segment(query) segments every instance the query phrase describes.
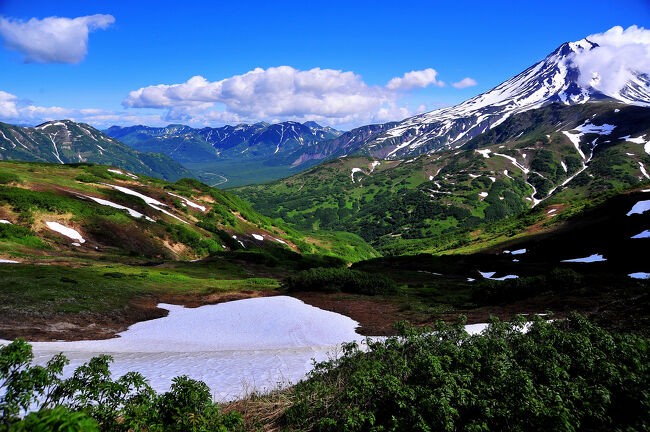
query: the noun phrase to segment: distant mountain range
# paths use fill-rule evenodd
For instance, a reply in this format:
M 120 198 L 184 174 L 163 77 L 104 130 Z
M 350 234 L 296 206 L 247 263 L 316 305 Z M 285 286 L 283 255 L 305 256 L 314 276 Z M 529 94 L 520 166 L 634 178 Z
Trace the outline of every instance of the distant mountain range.
M 35 127 L 23 127 L 0 123 L 0 160 L 15 160 L 60 163 L 90 163 L 111 165 L 140 174 L 174 181 L 183 177 L 193 177 L 192 173 L 180 164 L 160 153 L 140 152 L 108 136 L 96 129 L 84 123 L 78 123 L 68 120 L 46 122 Z
M 231 190 L 252 204 L 256 210 L 274 219 L 280 218 L 299 229 L 347 231 L 360 235 L 382 253 L 435 252 L 450 248 L 456 241 L 460 247 L 481 233 L 485 224 L 493 224 L 538 206 L 547 208 L 542 219 L 560 215 L 567 207 L 583 207 L 595 197 L 650 185 L 650 108 L 603 100 L 582 104 L 567 105 L 558 102 L 512 115 L 499 125 L 467 142 L 463 147 L 399 160 L 380 160 L 365 156 L 352 156 L 337 158 L 290 177 L 265 184 L 236 188 Z
M 211 175 L 225 187 L 266 181 L 295 174 L 323 161 L 347 155 L 364 155 L 384 159 L 400 159 L 460 147 L 475 137 L 494 129 L 513 115 L 554 103 L 572 105 L 609 100 L 634 105 L 650 106 L 650 76 L 636 74 L 618 94 L 606 95 L 591 86 L 580 86 L 579 71 L 572 61 L 574 56 L 598 46 L 585 38 L 580 41 L 564 43 L 545 58 L 519 74 L 490 90 L 458 105 L 433 111 L 391 123 L 363 126 L 344 133 L 310 122 L 305 123 L 287 122 L 270 125 L 263 123 L 196 129 L 181 125 L 170 125 L 164 128 L 137 126 L 124 128 L 115 126 L 105 131 L 108 135 L 120 140 L 140 151 L 161 152 L 186 165 L 207 181 Z
M 317 154 L 314 148 L 320 143 L 337 137 L 342 133 L 332 128 L 321 126 L 314 122 L 301 123 L 288 121 L 276 124 L 260 123 L 197 129 L 182 125 L 172 125 L 157 128 L 144 126 L 121 127 L 113 126 L 106 130 L 106 134 L 127 144 L 136 150 L 148 152 L 160 152 L 195 170 L 201 178 L 210 183 L 218 183 L 229 181 L 228 185 L 244 184 L 256 181 L 263 181 L 292 174 L 312 165 L 328 155 L 308 157 L 304 154 Z

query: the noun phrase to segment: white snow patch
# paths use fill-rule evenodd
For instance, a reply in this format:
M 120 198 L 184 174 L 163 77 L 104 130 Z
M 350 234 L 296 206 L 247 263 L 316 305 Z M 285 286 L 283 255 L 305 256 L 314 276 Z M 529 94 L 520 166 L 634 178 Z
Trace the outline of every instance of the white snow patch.
M 650 210 L 650 200 L 643 200 L 645 201 L 640 201 L 635 204 L 632 208 L 626 215 L 629 216 L 633 214 L 641 214 L 648 210 Z M 645 189 L 644 192 L 646 191 Z
M 60 224 L 61 223 L 55 222 L 46 221 L 46 225 L 52 230 L 57 232 L 65 236 L 78 241 L 78 243 L 84 243 L 85 240 L 78 231 Z
M 5 259 L 0 259 L 0 263 L 7 263 L 11 264 L 15 263 L 19 263 L 18 261 Z
M 519 249 L 511 252 L 512 255 L 516 255 L 525 254 L 527 251 L 527 249 L 523 248 L 524 249 Z
M 645 135 L 642 135 L 638 137 L 632 138 L 629 135 L 626 136 L 618 138 L 626 141 L 629 142 L 631 142 L 637 144 L 645 144 L 645 138 L 644 140 Z
M 630 277 L 636 279 L 650 279 L 650 273 L 646 272 L 634 272 L 636 273 L 631 273 L 627 275 Z
M 167 207 L 167 205 L 155 199 L 149 197 L 140 193 L 124 187 L 110 184 L 102 183 L 102 184 L 106 185 L 126 194 L 138 197 L 144 200 L 146 204 L 155 209 L 184 223 L 188 224 L 189 223 L 164 209 L 159 207 Z
M 647 177 L 645 178 L 650 179 L 650 175 L 648 175 L 648 172 L 647 172 L 645 167 L 642 162 L 638 162 L 639 164 L 640 170 L 644 177 Z
M 557 209 L 552 209 L 548 211 L 547 214 L 551 214 L 557 211 Z
M 566 165 L 564 161 L 561 161 L 561 165 L 564 171 L 567 172 L 568 172 L 567 166 Z
M 264 239 L 265 238 L 261 235 L 257 234 L 252 234 L 252 235 L 256 240 L 263 241 Z
M 644 230 L 644 231 L 638 234 L 631 237 L 632 239 L 649 238 L 650 238 L 650 230 Z
M 354 175 L 356 172 L 360 172 L 364 171 L 360 168 L 355 168 L 357 167 L 353 168 L 352 167 L 351 174 L 352 183 L 355 183 Z
M 117 174 L 124 175 L 130 177 L 134 179 L 138 179 L 138 176 L 137 176 L 133 174 L 116 169 L 107 169 L 108 172 L 116 173 Z
M 518 276 L 516 275 L 507 275 L 502 277 L 496 278 L 493 277 L 496 272 L 483 272 L 479 271 L 479 272 L 483 278 L 493 280 L 504 280 L 518 278 Z
M 0 219 L 0 224 L 13 224 L 10 221 L 2 219 L 1 221 Z
M 244 243 L 240 240 L 238 239 L 236 235 L 232 235 L 232 238 L 236 240 L 241 246 L 245 248 L 245 247 Z
M 587 257 L 572 259 L 562 260 L 561 262 L 576 262 L 584 263 L 599 262 L 606 261 L 606 257 L 605 259 L 602 254 L 593 254 Z
M 182 196 L 170 192 L 166 192 L 170 195 L 178 198 L 184 201 L 185 204 L 198 209 L 204 212 L 206 211 L 206 207 L 193 202 L 186 198 Z
M 80 195 L 83 197 L 91 200 L 99 204 L 109 206 L 117 209 L 126 210 L 129 214 L 131 216 L 135 218 L 144 218 L 150 222 L 154 222 L 153 219 L 139 212 L 122 205 L 106 200 L 100 198 L 84 195 Z
M 360 343 L 365 339 L 354 331 L 359 323 L 346 316 L 312 307 L 294 298 L 281 296 L 241 300 L 193 308 L 164 304 L 158 306 L 169 311 L 168 316 L 135 324 L 116 338 L 104 340 L 67 342 L 32 342 L 36 364 L 43 364 L 56 353 L 63 352 L 72 362 L 64 371 L 64 376 L 70 376 L 74 369 L 94 356 L 105 353 L 115 357 L 110 369 L 115 377 L 130 371 L 137 371 L 145 376 L 156 391 L 167 391 L 172 377 L 183 375 L 206 382 L 216 400 L 227 400 L 241 397 L 246 390 L 273 390 L 278 384 L 287 385 L 304 378 L 313 367 L 312 360 L 325 361 L 328 352 L 334 352 L 341 343 L 355 341 Z
M 480 192 L 479 195 L 480 196 L 483 198 L 485 198 L 489 195 L 488 192 L 484 191 L 482 192 Z
M 480 154 L 485 158 L 489 158 L 490 156 L 488 155 L 492 152 L 491 151 L 490 149 L 477 149 L 476 152 Z

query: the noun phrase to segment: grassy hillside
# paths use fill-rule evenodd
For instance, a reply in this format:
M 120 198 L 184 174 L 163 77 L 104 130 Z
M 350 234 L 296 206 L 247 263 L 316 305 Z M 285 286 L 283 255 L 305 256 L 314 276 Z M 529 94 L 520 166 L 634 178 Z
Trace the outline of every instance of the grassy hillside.
M 620 191 L 641 185 L 648 180 L 645 169 L 650 166 L 650 155 L 644 150 L 645 136 L 650 136 L 650 109 L 610 103 L 592 103 L 569 107 L 554 105 L 515 116 L 500 126 L 469 142 L 464 149 L 437 153 L 399 161 L 381 161 L 363 157 L 340 158 L 291 177 L 266 184 L 233 189 L 234 193 L 251 203 L 255 209 L 270 217 L 279 218 L 299 229 L 348 231 L 359 235 L 383 252 L 394 254 L 417 251 L 438 251 L 448 249 L 458 240 L 465 241 L 483 231 L 485 227 L 518 215 L 531 208 L 562 203 L 563 208 L 582 205 L 585 200 L 613 191 Z M 576 128 L 586 129 L 581 136 Z M 579 140 L 578 148 L 571 140 Z
M 160 313 L 155 309 L 156 299 L 173 298 L 180 303 L 215 301 L 224 293 L 245 291 L 252 295 L 256 292 L 276 289 L 281 278 L 300 269 L 344 265 L 346 261 L 355 261 L 378 256 L 362 239 L 350 234 L 306 235 L 258 214 L 239 198 L 191 179 L 182 179 L 174 183 L 137 175 L 111 167 L 87 164 L 54 164 L 0 161 L 0 278 L 3 282 L 0 291 L 0 337 L 22 334 L 26 327 L 17 323 L 36 320 L 34 334 L 41 338 L 57 333 L 47 321 L 55 322 L 62 317 L 75 328 L 89 326 L 98 315 L 109 322 L 108 331 Z
M 78 123 L 68 120 L 61 120 L 44 123 L 34 128 L 15 126 L 0 122 L 0 160 L 11 160 L 62 163 L 90 163 L 111 165 L 140 174 L 174 181 L 184 177 L 193 177 L 192 173 L 176 161 L 160 153 L 139 152 L 84 123 Z

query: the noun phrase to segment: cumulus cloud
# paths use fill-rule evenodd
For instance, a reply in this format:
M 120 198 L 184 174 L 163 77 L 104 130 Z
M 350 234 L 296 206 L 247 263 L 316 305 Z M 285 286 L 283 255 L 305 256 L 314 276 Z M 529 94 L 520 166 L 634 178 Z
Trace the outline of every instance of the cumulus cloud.
M 477 84 L 477 82 L 473 79 L 469 77 L 466 77 L 461 80 L 452 84 L 453 87 L 460 89 L 461 89 L 478 85 Z
M 58 63 L 78 63 L 87 55 L 88 45 L 88 35 L 91 31 L 106 28 L 116 20 L 110 15 L 97 14 L 75 18 L 49 17 L 42 19 L 33 18 L 27 21 L 18 20 L 4 17 L 0 17 L 0 35 L 4 41 L 4 45 L 9 49 L 20 52 L 23 56 L 25 62 Z
M 617 94 L 635 74 L 645 74 L 650 75 L 650 31 L 642 27 L 632 26 L 625 29 L 617 25 L 606 32 L 587 36 L 588 40 L 599 45 L 591 50 L 584 50 L 571 56 L 570 61 L 580 69 L 579 84 L 583 86 L 591 86 L 604 93 L 610 95 Z
M 396 77 L 392 79 L 387 83 L 386 88 L 393 90 L 409 90 L 415 88 L 424 88 L 430 85 L 435 85 L 441 87 L 445 85 L 445 83 L 437 80 L 437 71 L 431 68 L 428 68 L 423 70 L 407 72 L 401 77 Z
M 135 114 L 122 111 L 113 111 L 90 108 L 77 109 L 54 106 L 47 107 L 35 105 L 21 100 L 15 95 L 0 90 L 0 121 L 11 123 L 30 124 L 35 125 L 46 121 L 64 119 L 88 123 L 97 127 L 106 127 L 116 123 L 124 125 L 142 124 L 155 125 L 162 125 L 164 121 L 159 114 Z
M 209 81 L 201 76 L 194 76 L 184 83 L 152 85 L 130 92 L 122 104 L 128 108 L 151 108 L 166 109 L 165 120 L 209 124 L 259 121 L 312 120 L 332 125 L 355 126 L 363 123 L 395 120 L 399 120 L 424 110 L 421 106 L 413 110 L 398 101 L 406 90 L 431 85 L 445 85 L 436 79 L 437 73 L 434 69 L 406 73 L 403 77 L 393 78 L 386 86 L 368 85 L 360 75 L 347 71 L 316 68 L 308 70 L 299 70 L 286 65 L 266 69 L 258 68 L 241 75 L 237 75 L 218 81 Z

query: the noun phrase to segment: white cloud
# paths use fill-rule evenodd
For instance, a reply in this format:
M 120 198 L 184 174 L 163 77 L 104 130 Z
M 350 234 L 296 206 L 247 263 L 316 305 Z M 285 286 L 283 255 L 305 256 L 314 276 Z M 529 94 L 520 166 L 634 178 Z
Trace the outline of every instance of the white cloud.
M 13 118 L 18 117 L 18 112 L 16 106 L 16 102 L 18 98 L 14 95 L 0 90 L 0 118 Z
M 29 124 L 34 125 L 52 120 L 69 119 L 74 121 L 85 122 L 97 127 L 103 128 L 117 123 L 123 125 L 143 124 L 154 125 L 163 125 L 164 121 L 159 114 L 135 114 L 124 112 L 112 111 L 90 108 L 79 109 L 54 106 L 47 107 L 24 103 L 17 96 L 0 90 L 0 121 L 10 123 Z
M 42 19 L 33 18 L 28 21 L 0 17 L 0 34 L 7 48 L 22 53 L 25 62 L 58 63 L 78 63 L 87 55 L 88 43 L 88 33 L 94 30 L 106 28 L 116 20 L 110 15 L 97 14 L 75 18 L 49 17 Z
M 430 85 L 435 85 L 441 87 L 445 85 L 445 83 L 437 80 L 437 71 L 431 68 L 429 68 L 419 71 L 413 71 L 405 73 L 402 77 L 397 77 L 393 78 L 387 83 L 386 88 L 393 90 L 409 90 L 415 88 L 424 88 Z
M 632 26 L 625 29 L 617 25 L 604 33 L 595 34 L 587 37 L 589 41 L 597 43 L 599 46 L 589 50 L 585 50 L 571 56 L 570 61 L 580 69 L 579 84 L 583 86 L 591 85 L 598 90 L 606 94 L 611 95 L 618 93 L 633 76 L 633 72 L 650 75 L 650 31 L 642 27 Z
M 459 81 L 452 84 L 453 87 L 460 89 L 461 89 L 478 85 L 477 84 L 477 82 L 473 79 L 469 77 L 466 77 Z
M 437 71 L 430 69 L 406 73 L 403 77 L 391 79 L 386 86 L 367 85 L 360 75 L 347 71 L 317 68 L 303 71 L 287 66 L 266 68 L 257 68 L 244 74 L 212 82 L 201 76 L 194 76 L 184 83 L 168 85 L 164 84 L 149 86 L 130 92 L 122 104 L 129 108 L 148 108 L 167 109 L 164 119 L 192 124 L 204 124 L 250 122 L 262 120 L 271 122 L 289 120 L 303 121 L 312 120 L 331 125 L 350 127 L 366 123 L 399 120 L 422 111 L 423 107 L 411 110 L 407 105 L 397 103 L 404 95 L 403 90 L 434 84 L 440 86 L 444 84 L 436 79 Z

